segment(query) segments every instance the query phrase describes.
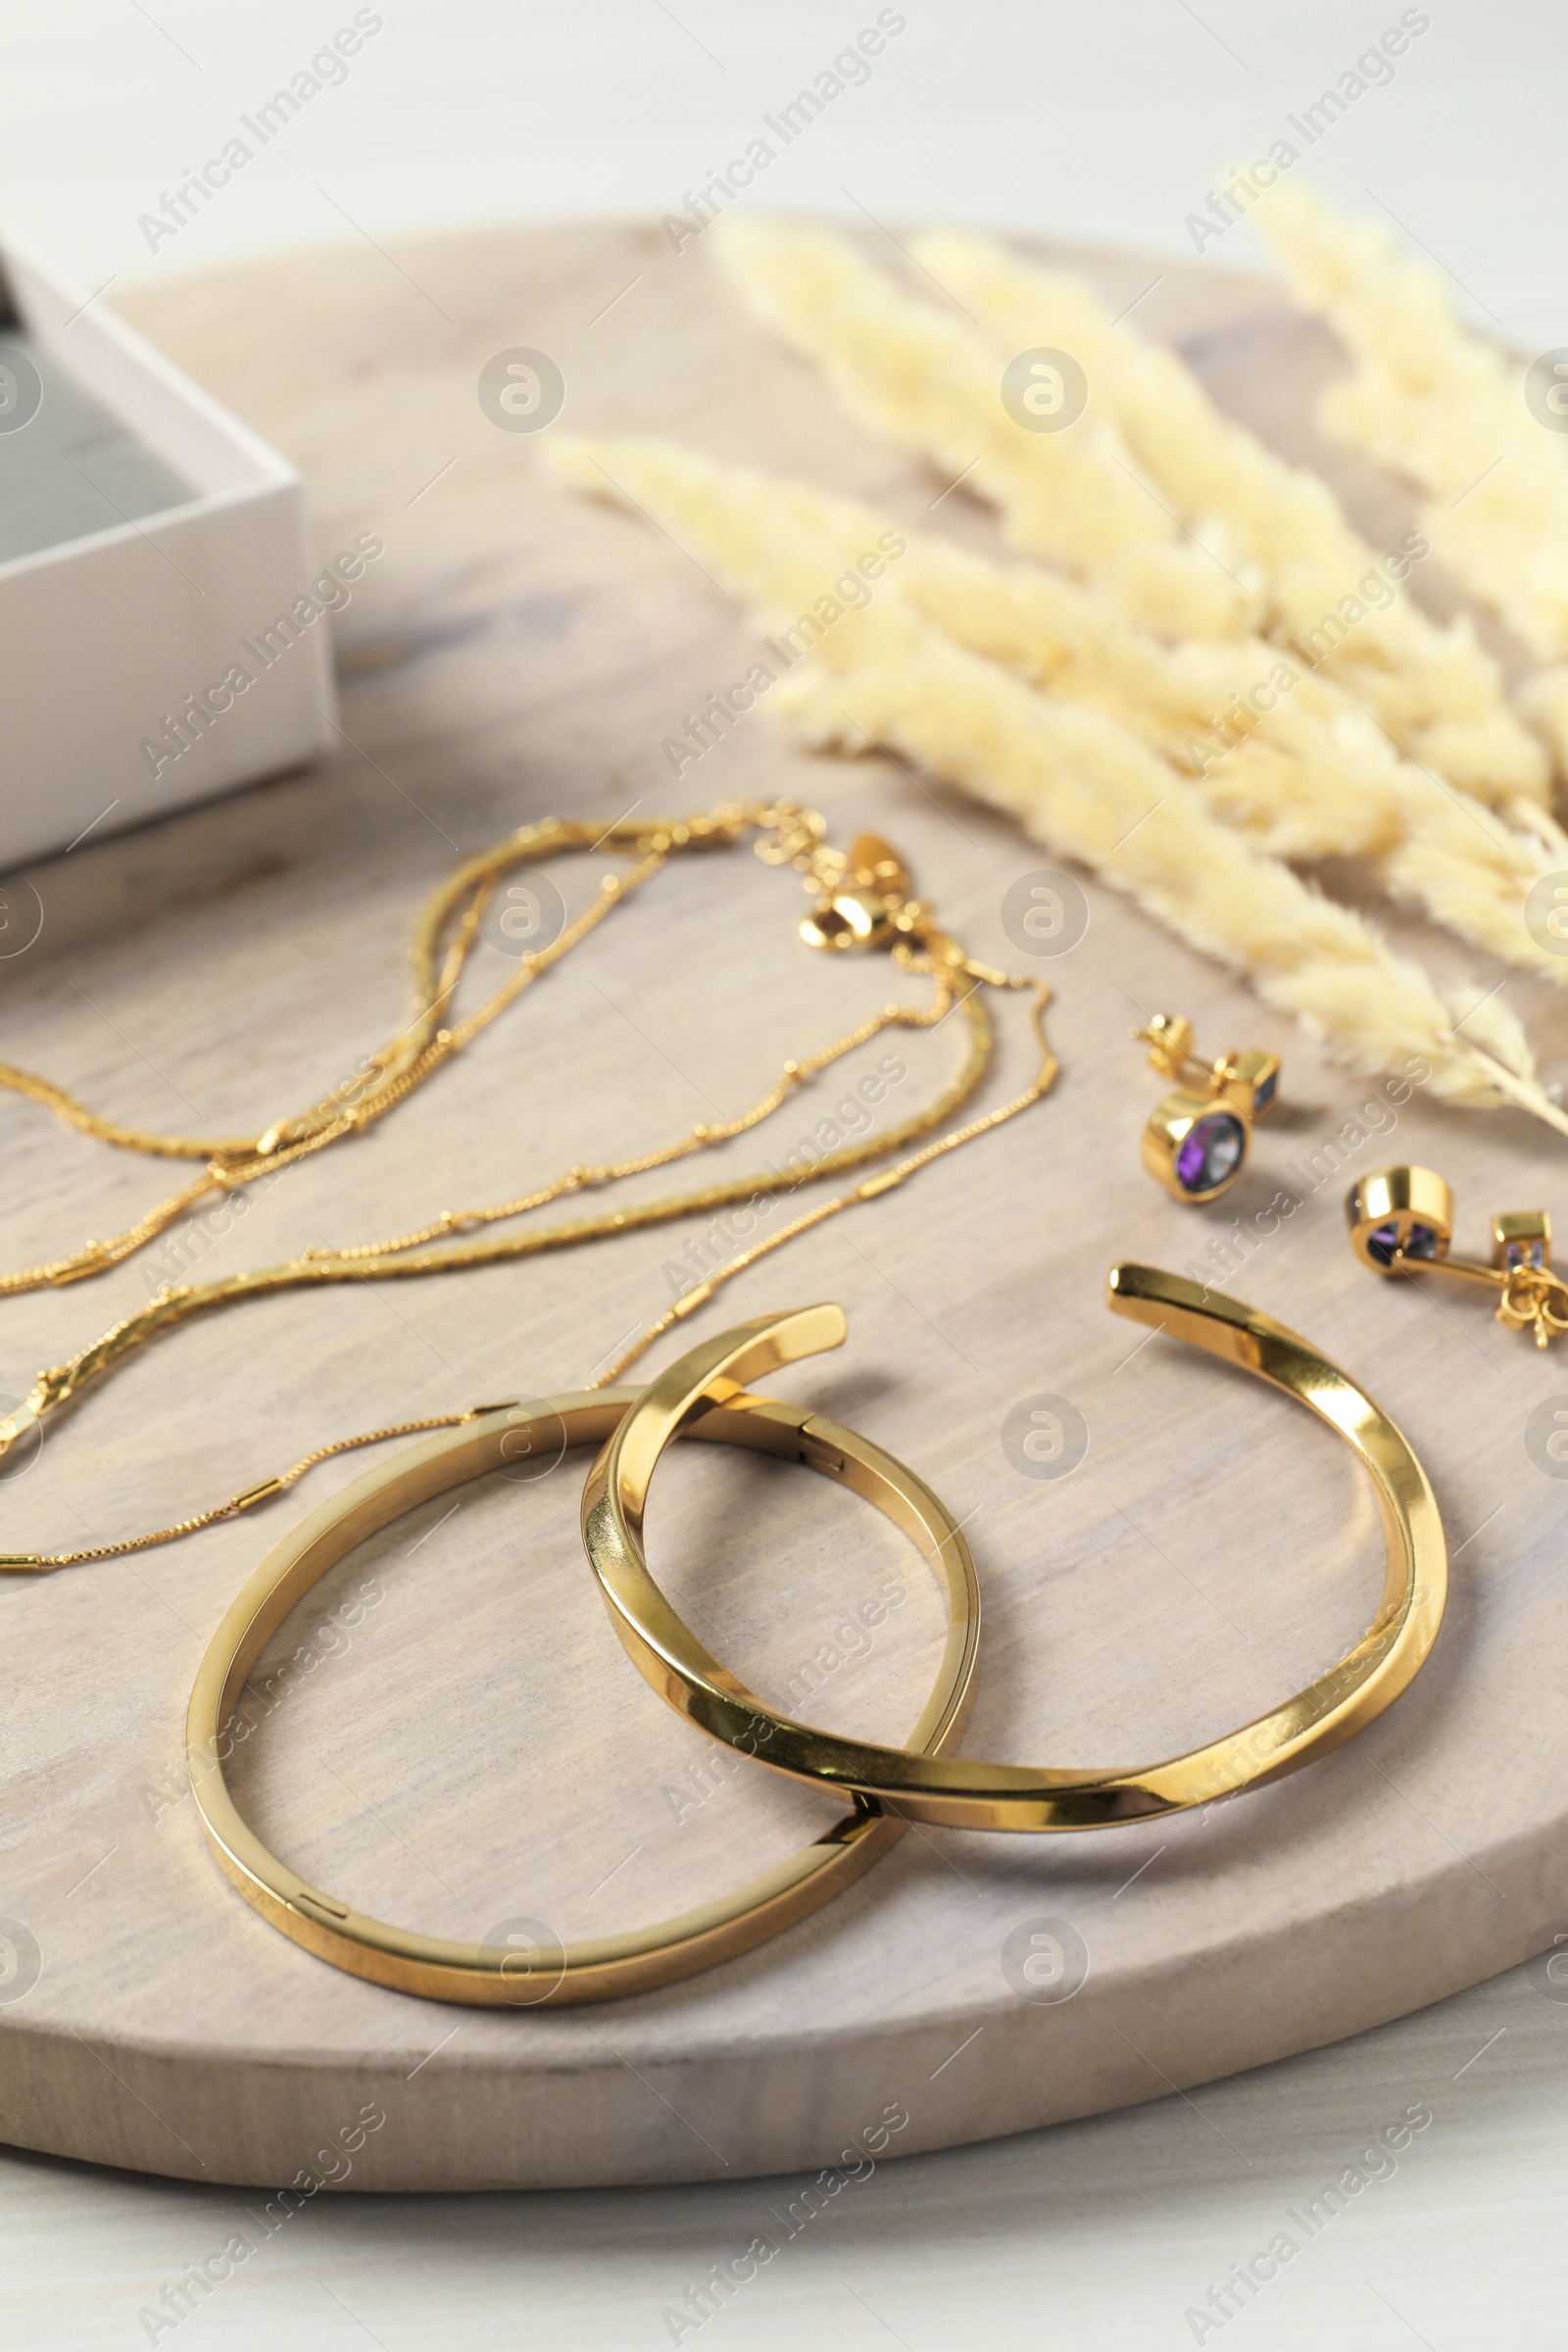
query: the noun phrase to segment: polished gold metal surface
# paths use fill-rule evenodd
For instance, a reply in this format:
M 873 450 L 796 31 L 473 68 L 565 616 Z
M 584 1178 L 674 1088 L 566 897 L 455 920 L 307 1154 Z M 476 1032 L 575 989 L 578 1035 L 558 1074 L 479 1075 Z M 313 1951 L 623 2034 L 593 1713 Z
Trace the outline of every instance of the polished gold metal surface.
M 1253 1124 L 1266 1114 L 1274 1102 L 1280 1065 L 1277 1056 L 1258 1049 L 1232 1050 L 1208 1065 L 1196 1054 L 1193 1025 L 1184 1017 L 1157 1013 L 1132 1037 L 1149 1045 L 1148 1061 L 1162 1075 L 1176 1082 L 1176 1091 L 1162 1100 L 1144 1126 L 1141 1149 L 1144 1167 L 1177 1200 L 1200 1205 L 1219 1198 L 1237 1179 L 1246 1160 Z
M 852 841 L 846 869 L 818 899 L 812 913 L 801 922 L 801 934 L 808 945 L 840 952 L 891 944 L 897 934 L 913 935 L 925 911 L 910 896 L 912 882 L 898 854 L 880 837 L 860 834 Z
M 1346 1208 L 1352 1250 L 1364 1265 L 1381 1274 L 1413 1271 L 1416 1263 L 1429 1264 L 1446 1258 L 1453 1223 L 1453 1195 L 1445 1180 L 1430 1169 L 1400 1165 L 1369 1172 L 1347 1194 Z
M 1550 1269 L 1550 1219 L 1544 1210 L 1499 1213 L 1491 1219 L 1491 1263 L 1453 1255 L 1449 1247 L 1453 1218 L 1452 1195 L 1446 1183 L 1431 1169 L 1400 1165 L 1368 1173 L 1347 1196 L 1346 1208 L 1352 1250 L 1364 1265 L 1387 1278 L 1435 1271 L 1498 1294 L 1494 1319 L 1511 1329 L 1533 1331 L 1538 1348 L 1568 1332 L 1568 1285 Z
M 1214 1097 L 1178 1090 L 1162 1099 L 1147 1120 L 1140 1143 L 1143 1165 L 1172 1197 L 1190 1204 L 1202 1205 L 1222 1196 L 1235 1182 L 1245 1164 L 1250 1139 L 1247 1120 L 1234 1103 Z M 1186 1180 L 1184 1173 L 1188 1149 L 1200 1152 L 1204 1140 L 1218 1128 L 1230 1137 L 1235 1152 L 1223 1169 L 1212 1170 L 1212 1179 Z
M 1524 1266 L 1542 1270 L 1549 1266 L 1551 1232 L 1549 1216 L 1544 1210 L 1495 1213 L 1491 1220 L 1492 1267 L 1506 1274 Z
M 1162 1075 L 1176 1082 L 1189 1074 L 1207 1076 L 1204 1067 L 1196 1059 L 1194 1027 L 1186 1017 L 1154 1013 L 1143 1029 L 1130 1033 L 1136 1041 L 1149 1044 L 1149 1062 Z
M 1249 1119 L 1253 1122 L 1266 1116 L 1276 1098 L 1279 1058 L 1258 1048 L 1228 1052 L 1213 1067 L 1213 1075 L 1220 1089 L 1228 1098 L 1243 1106 Z
M 1274 1102 L 1280 1066 L 1278 1057 L 1260 1049 L 1231 1050 L 1208 1065 L 1196 1054 L 1194 1028 L 1185 1017 L 1156 1013 L 1143 1029 L 1131 1032 L 1136 1041 L 1148 1043 L 1150 1064 L 1170 1080 L 1196 1086 L 1208 1096 L 1226 1098 L 1242 1110 L 1250 1122 L 1264 1117 Z
M 619 1389 L 570 1393 L 530 1404 L 478 1407 L 466 1425 L 397 1456 L 314 1512 L 267 1557 L 225 1615 L 199 1668 L 187 1716 L 187 1762 L 202 1824 L 227 1878 L 271 1925 L 319 1958 L 372 1983 L 428 1998 L 484 2006 L 555 2006 L 599 2001 L 675 1982 L 751 1949 L 841 1893 L 901 1836 L 904 1825 L 848 1794 L 852 1812 L 808 1847 L 715 1902 L 636 1932 L 575 1943 L 539 1940 L 528 1952 L 416 1935 L 364 1914 L 302 1880 L 268 1849 L 239 1814 L 224 1781 L 245 1683 L 271 1635 L 323 1574 L 359 1543 L 432 1496 L 514 1461 L 536 1445 L 550 1452 L 606 1439 L 641 1392 Z M 953 1517 L 922 1481 L 858 1434 L 794 1406 L 730 1391 L 723 1407 L 700 1406 L 687 1435 L 778 1454 L 854 1488 L 908 1533 L 938 1574 L 949 1607 L 949 1630 L 933 1691 L 910 1734 L 911 1744 L 933 1755 L 956 1743 L 970 1710 L 981 1609 L 972 1559 Z M 829 1346 L 844 1334 L 842 1314 L 820 1309 L 813 1345 Z
M 652 1475 L 667 1442 L 697 1414 L 742 1392 L 749 1379 L 839 1342 L 844 1321 L 837 1307 L 818 1306 L 754 1321 L 699 1347 L 649 1385 L 593 1465 L 583 1499 L 583 1531 L 589 1557 L 624 1647 L 655 1690 L 696 1726 L 732 1745 L 769 1729 L 754 1752 L 790 1777 L 876 1802 L 903 1818 L 956 1827 L 1034 1833 L 1119 1826 L 1194 1806 L 1298 1769 L 1364 1729 L 1407 1687 L 1431 1650 L 1443 1617 L 1447 1582 L 1446 1544 L 1431 1485 L 1407 1442 L 1380 1407 L 1305 1340 L 1254 1309 L 1157 1269 L 1122 1263 L 1108 1276 L 1110 1308 L 1243 1367 L 1318 1415 L 1347 1440 L 1370 1477 L 1382 1511 L 1387 1559 L 1384 1592 L 1368 1631 L 1344 1658 L 1267 1714 L 1187 1755 L 1132 1768 L 1062 1770 L 926 1757 L 837 1738 L 772 1711 L 705 1648 L 676 1614 L 651 1576 L 642 1545 L 643 1515 Z
M 244 1150 L 244 1181 L 388 1109 L 443 1057 L 469 1040 L 521 988 L 526 968 L 542 969 L 591 927 L 632 882 L 645 878 L 676 848 L 727 846 L 755 828 L 757 854 L 765 863 L 792 866 L 817 905 L 802 928 L 811 945 L 879 945 L 898 968 L 931 981 L 926 1004 L 888 1004 L 825 1047 L 790 1062 L 760 1102 L 730 1121 L 700 1123 L 666 1145 L 599 1166 L 575 1165 L 540 1189 L 489 1207 L 442 1210 L 434 1221 L 388 1239 L 334 1249 L 313 1248 L 287 1262 L 202 1285 L 166 1285 L 148 1306 L 122 1320 L 65 1363 L 39 1372 L 26 1397 L 0 1421 L 0 1456 L 91 1383 L 112 1375 L 136 1349 L 195 1317 L 285 1289 L 420 1276 L 494 1264 L 634 1231 L 797 1187 L 805 1179 L 789 1164 L 503 1239 L 453 1243 L 452 1237 L 722 1144 L 756 1127 L 809 1079 L 887 1029 L 934 1030 L 956 1010 L 967 1036 L 957 1076 L 906 1120 L 826 1152 L 808 1169 L 813 1185 L 888 1157 L 929 1134 L 969 1100 L 991 1066 L 995 1041 L 983 991 L 1027 989 L 1042 1060 L 1023 1093 L 807 1211 L 694 1288 L 627 1348 L 602 1377 L 612 1382 L 658 1338 L 761 1256 L 835 1214 L 878 1197 L 933 1161 L 1017 1115 L 1048 1093 L 1058 1071 L 1042 1027 L 1049 987 L 995 970 L 968 956 L 910 893 L 909 876 L 896 853 L 875 836 L 858 836 L 847 855 L 828 846 L 822 815 L 794 802 L 726 806 L 708 815 L 612 827 L 589 840 L 587 828 L 549 820 L 469 861 L 442 887 L 421 919 L 416 964 L 422 1000 L 433 988 L 448 1004 L 490 892 L 512 865 L 564 848 L 635 847 L 645 854 L 629 878 L 606 877 L 597 903 L 468 1020 L 440 1031 L 397 1081 L 330 1119 L 285 1123 Z M 396 1434 L 463 1419 L 456 1414 L 336 1441 L 224 1502 L 135 1538 L 60 1552 L 0 1554 L 0 1568 L 44 1571 L 111 1558 L 178 1539 L 279 1493 L 321 1458 Z M 846 893 L 865 901 L 864 938 L 839 937 L 826 914 Z M 144 1150 L 184 1149 L 183 1139 L 151 1138 L 116 1128 L 108 1139 Z M 43 1268 L 0 1282 L 19 1288 L 97 1270 L 72 1261 L 74 1272 Z M 0 1081 L 51 1100 L 44 1083 L 0 1067 Z M 458 938 L 442 962 L 436 953 L 459 906 Z

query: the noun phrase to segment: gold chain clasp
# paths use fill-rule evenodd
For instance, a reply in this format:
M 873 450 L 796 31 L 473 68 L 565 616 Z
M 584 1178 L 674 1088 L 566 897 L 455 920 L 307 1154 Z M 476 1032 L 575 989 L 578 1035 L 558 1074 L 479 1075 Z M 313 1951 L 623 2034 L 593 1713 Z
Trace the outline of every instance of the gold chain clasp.
M 837 952 L 864 948 L 889 948 L 918 932 L 926 911 L 911 897 L 912 881 L 900 856 L 879 836 L 860 834 L 854 839 L 847 858 L 840 857 L 837 871 L 811 877 L 825 884 L 810 914 L 802 920 L 801 935 L 808 945 Z

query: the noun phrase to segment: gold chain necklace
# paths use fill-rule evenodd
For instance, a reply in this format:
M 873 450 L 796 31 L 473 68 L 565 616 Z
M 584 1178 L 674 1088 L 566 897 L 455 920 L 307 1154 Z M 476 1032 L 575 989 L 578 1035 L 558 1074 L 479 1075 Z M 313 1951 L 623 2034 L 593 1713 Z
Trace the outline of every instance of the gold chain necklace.
M 203 1177 L 113 1242 L 91 1242 L 71 1258 L 0 1280 L 0 1291 L 76 1280 L 129 1255 L 208 1190 L 228 1190 L 362 1128 L 405 1098 L 678 848 L 735 842 L 746 829 L 758 828 L 757 853 L 768 863 L 794 865 L 817 903 L 800 928 L 809 944 L 825 949 L 887 948 L 901 968 L 930 976 L 933 996 L 925 1007 L 891 1004 L 806 1059 L 788 1061 L 778 1082 L 734 1121 L 700 1124 L 655 1152 L 596 1167 L 575 1166 L 548 1186 L 492 1207 L 453 1212 L 388 1241 L 308 1251 L 282 1264 L 201 1286 L 166 1284 L 148 1307 L 119 1323 L 64 1365 L 41 1372 L 24 1403 L 0 1425 L 0 1454 L 144 1343 L 197 1314 L 280 1289 L 439 1272 L 518 1258 L 795 1188 L 804 1179 L 787 1167 L 503 1240 L 426 1250 L 423 1245 L 724 1143 L 761 1122 L 799 1086 L 888 1027 L 934 1028 L 957 1008 L 969 1032 L 963 1069 L 932 1102 L 886 1133 L 824 1154 L 808 1167 L 811 1180 L 840 1174 L 927 1135 L 975 1092 L 994 1054 L 982 987 L 1030 989 L 1042 1065 L 1026 1091 L 800 1216 L 691 1288 L 591 1385 L 609 1386 L 659 1338 L 753 1263 L 822 1221 L 882 1193 L 1042 1099 L 1057 1075 L 1041 1017 L 1051 991 L 981 965 L 936 925 L 897 856 L 873 836 L 858 838 L 848 856 L 827 846 L 819 812 L 784 802 L 723 808 L 683 821 L 614 826 L 604 834 L 558 819 L 524 829 L 464 865 L 431 897 L 416 932 L 416 1013 L 409 1028 L 371 1058 L 366 1095 L 346 1105 L 341 1090 L 258 1137 L 219 1145 L 146 1134 L 103 1120 L 45 1080 L 0 1065 L 0 1079 L 106 1142 L 165 1156 L 207 1156 Z M 598 900 L 463 1023 L 440 1026 L 497 881 L 515 865 L 569 848 L 606 847 L 632 848 L 638 858 L 629 877 L 607 877 Z M 137 1538 L 70 1552 L 0 1554 L 0 1568 L 45 1570 L 107 1559 L 174 1540 L 271 1498 L 331 1455 L 384 1440 L 456 1425 L 494 1405 L 381 1427 L 327 1445 L 214 1508 Z
M 414 933 L 416 1004 L 413 1019 L 355 1075 L 297 1115 L 275 1121 L 256 1137 L 213 1141 L 152 1133 L 106 1119 L 43 1077 L 0 1063 L 0 1085 L 43 1104 L 72 1126 L 117 1148 L 158 1157 L 199 1159 L 207 1163 L 198 1179 L 155 1206 L 128 1231 L 108 1241 L 90 1240 L 74 1252 L 46 1264 L 0 1275 L 0 1297 L 92 1277 L 130 1256 L 208 1195 L 237 1189 L 353 1134 L 363 1132 L 405 1099 L 493 1021 L 537 976 L 564 956 L 679 849 L 734 840 L 749 820 L 747 811 L 722 810 L 675 823 L 612 826 L 607 833 L 556 818 L 523 828 L 460 866 L 427 902 Z M 547 947 L 519 957 L 514 974 L 463 1023 L 443 1026 L 496 883 L 516 866 L 575 848 L 596 849 L 631 848 L 637 859 L 628 875 L 604 877 L 599 898 Z

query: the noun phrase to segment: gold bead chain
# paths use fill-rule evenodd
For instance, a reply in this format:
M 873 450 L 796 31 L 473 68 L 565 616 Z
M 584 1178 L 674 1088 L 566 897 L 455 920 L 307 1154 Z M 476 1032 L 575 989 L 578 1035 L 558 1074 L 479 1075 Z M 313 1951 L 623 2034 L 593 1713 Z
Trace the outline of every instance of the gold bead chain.
M 814 946 L 885 945 L 901 968 L 931 978 L 931 1000 L 923 1008 L 892 1003 L 808 1057 L 790 1061 L 764 1096 L 735 1119 L 696 1125 L 668 1144 L 625 1160 L 573 1168 L 536 1191 L 484 1208 L 450 1211 L 391 1240 L 308 1250 L 290 1261 L 205 1285 L 166 1285 L 149 1306 L 122 1320 L 65 1364 L 40 1373 L 24 1404 L 0 1424 L 0 1455 L 136 1348 L 197 1314 L 285 1288 L 419 1275 L 498 1263 L 721 1207 L 805 1181 L 788 1167 L 515 1236 L 428 1251 L 425 1245 L 729 1142 L 763 1121 L 801 1085 L 889 1027 L 935 1028 L 957 1008 L 969 1036 L 962 1069 L 931 1102 L 887 1132 L 824 1154 L 808 1168 L 811 1181 L 842 1174 L 927 1135 L 976 1091 L 995 1051 L 983 988 L 1030 988 L 1041 1067 L 1026 1091 L 792 1221 L 691 1289 L 591 1386 L 606 1386 L 733 1277 L 824 1220 L 889 1191 L 928 1164 L 1015 1116 L 1047 1094 L 1058 1070 L 1042 1027 L 1049 989 L 980 965 L 934 924 L 887 845 L 863 836 L 848 856 L 825 847 L 825 822 L 816 811 L 783 803 L 723 808 L 688 819 L 603 831 L 556 820 L 525 828 L 457 869 L 422 912 L 414 941 L 417 1008 L 411 1026 L 369 1059 L 378 1075 L 365 1099 L 345 1107 L 340 1091 L 255 1138 L 218 1145 L 145 1133 L 103 1120 L 47 1081 L 0 1065 L 0 1079 L 102 1141 L 162 1156 L 207 1156 L 204 1175 L 116 1241 L 88 1244 L 72 1257 L 0 1280 L 0 1292 L 80 1279 L 129 1255 L 209 1190 L 234 1188 L 361 1129 L 404 1099 L 680 848 L 733 842 L 754 826 L 764 861 L 795 866 L 818 902 L 801 930 Z M 514 865 L 572 848 L 599 850 L 610 843 L 639 853 L 630 874 L 607 879 L 593 905 L 463 1023 L 439 1026 L 441 1007 L 450 1004 L 496 881 Z M 0 1569 L 45 1570 L 99 1561 L 172 1541 L 272 1498 L 323 1459 L 381 1440 L 454 1426 L 487 1406 L 379 1428 L 326 1445 L 212 1509 L 137 1538 L 70 1552 L 0 1554 Z

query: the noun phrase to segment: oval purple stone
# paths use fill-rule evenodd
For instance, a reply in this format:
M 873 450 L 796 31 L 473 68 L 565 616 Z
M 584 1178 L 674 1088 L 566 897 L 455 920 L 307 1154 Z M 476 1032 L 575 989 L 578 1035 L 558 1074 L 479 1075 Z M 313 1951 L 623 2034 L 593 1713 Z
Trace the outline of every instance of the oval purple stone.
M 1210 1193 L 1229 1178 L 1241 1163 L 1247 1142 L 1242 1120 L 1229 1111 L 1214 1111 L 1198 1119 L 1180 1144 L 1175 1158 L 1175 1174 L 1182 1191 L 1194 1194 Z

